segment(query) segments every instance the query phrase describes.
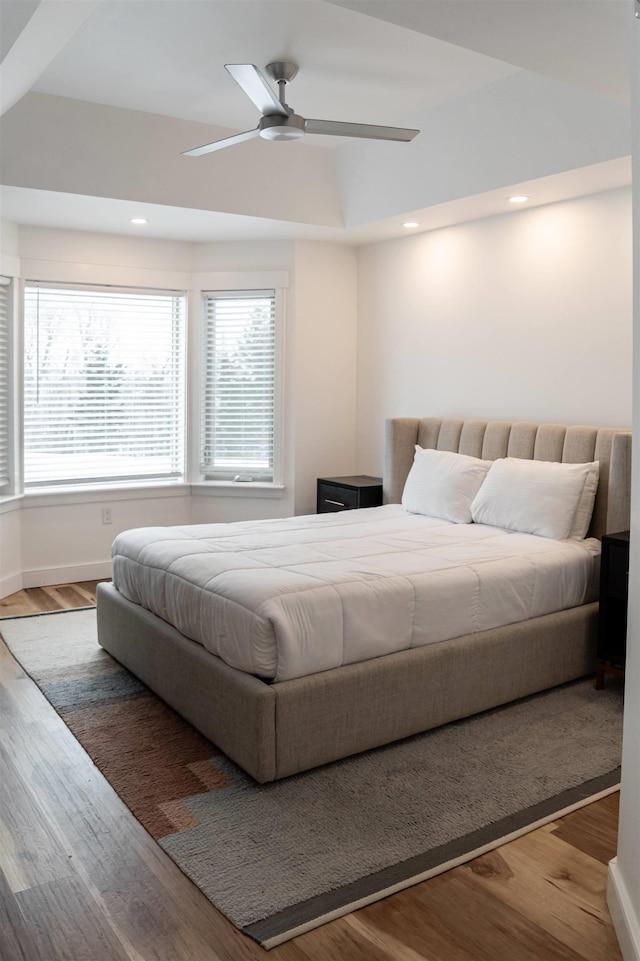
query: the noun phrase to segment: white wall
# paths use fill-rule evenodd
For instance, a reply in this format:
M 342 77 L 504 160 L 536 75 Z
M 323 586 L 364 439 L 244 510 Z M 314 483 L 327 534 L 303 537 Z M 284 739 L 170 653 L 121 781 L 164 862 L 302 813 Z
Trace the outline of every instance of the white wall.
M 294 299 L 296 320 L 292 380 L 295 392 L 293 405 L 295 466 L 295 514 L 314 513 L 316 509 L 316 484 L 318 476 L 336 476 L 354 474 L 356 469 L 356 400 L 357 314 L 356 251 L 351 248 L 316 242 L 298 242 L 295 246 L 296 261 Z
M 21 515 L 20 510 L 0 511 L 0 598 L 19 590 L 23 587 L 22 542 Z
M 162 240 L 140 236 L 126 236 L 38 227 L 20 226 L 18 230 L 18 249 L 25 273 L 25 263 L 36 268 L 36 262 L 67 264 L 77 273 L 86 273 L 90 267 L 112 266 L 140 271 L 149 270 L 161 272 L 190 271 L 192 260 L 192 245 L 186 242 Z M 82 282 L 83 278 L 77 277 L 78 282 Z M 40 279 L 36 276 L 28 279 Z
M 640 728 L 640 594 L 637 587 L 640 582 L 640 444 L 634 442 L 632 469 L 633 479 L 630 554 L 630 589 L 625 686 L 625 703 L 621 792 L 617 859 L 610 865 L 609 904 L 625 961 L 640 961 L 640 739 L 638 735 Z M 634 244 L 634 383 L 633 416 L 634 434 L 637 441 L 640 422 L 640 21 L 635 19 L 630 10 L 629 15 L 633 39 L 632 117 L 634 125 L 633 169 L 634 179 L 633 216 Z M 640 2 L 635 4 L 640 14 Z
M 383 421 L 390 416 L 441 415 L 629 426 L 631 419 L 631 345 L 632 333 L 631 208 L 629 188 L 525 210 L 360 248 L 359 256 L 358 469 L 370 473 L 380 473 L 383 454 Z
M 17 256 L 18 250 L 18 226 L 12 223 L 4 221 L 0 221 L 0 253 L 5 256 Z
M 20 512 L 21 528 L 21 557 L 24 585 L 28 587 L 85 580 L 108 576 L 111 543 L 118 532 L 133 527 L 163 525 L 182 525 L 190 522 L 190 505 L 188 496 L 151 496 L 126 499 L 122 492 L 102 492 L 89 502 L 78 501 L 55 504 L 38 502 L 38 498 L 25 498 Z M 102 510 L 105 506 L 111 508 L 112 524 L 102 524 Z
M 20 514 L 15 503 L 5 501 L 0 502 L 0 598 L 20 589 L 22 585 L 22 555 Z M 15 275 L 19 268 L 18 245 L 18 228 L 14 224 L 0 221 L 0 273 L 10 277 Z

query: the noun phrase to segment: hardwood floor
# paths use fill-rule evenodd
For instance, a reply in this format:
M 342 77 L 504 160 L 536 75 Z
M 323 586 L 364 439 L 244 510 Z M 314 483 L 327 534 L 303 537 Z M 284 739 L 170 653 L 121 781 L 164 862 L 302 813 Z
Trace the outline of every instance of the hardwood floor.
M 411 961 L 622 961 L 605 902 L 607 861 L 616 854 L 617 794 L 605 798 L 460 867 L 309 932 L 267 952 L 238 932 L 178 869 L 134 819 L 36 687 L 0 641 L 0 961 L 261 961 Z M 24 590 L 0 601 L 0 617 L 93 605 L 96 583 L 88 583 Z

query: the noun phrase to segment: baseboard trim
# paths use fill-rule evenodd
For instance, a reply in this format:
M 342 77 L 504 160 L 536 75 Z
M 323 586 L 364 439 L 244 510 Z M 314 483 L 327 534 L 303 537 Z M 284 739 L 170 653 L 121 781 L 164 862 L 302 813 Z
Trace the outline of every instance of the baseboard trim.
M 0 599 L 7 597 L 23 589 L 24 586 L 23 573 L 18 573 L 0 580 Z
M 624 961 L 640 961 L 640 919 L 634 911 L 632 902 L 618 867 L 617 857 L 608 863 L 607 902 Z
M 24 571 L 22 575 L 22 588 L 39 587 L 109 578 L 111 577 L 111 562 L 99 562 L 91 564 L 68 567 L 60 567 L 37 570 Z

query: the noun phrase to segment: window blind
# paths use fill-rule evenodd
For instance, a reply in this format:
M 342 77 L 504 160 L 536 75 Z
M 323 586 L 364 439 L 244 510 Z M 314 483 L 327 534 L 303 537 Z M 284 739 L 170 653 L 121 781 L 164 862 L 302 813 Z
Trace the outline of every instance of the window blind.
M 10 278 L 0 277 L 0 493 L 6 493 L 10 480 L 10 442 L 11 434 L 10 411 L 10 352 L 9 348 L 10 302 Z
M 205 335 L 202 404 L 202 444 L 201 473 L 211 479 L 228 479 L 240 481 L 272 481 L 274 477 L 274 440 L 276 353 L 276 295 L 274 290 L 205 292 Z
M 38 487 L 179 478 L 184 470 L 184 331 L 185 297 L 183 292 L 43 284 L 29 281 L 25 284 L 24 333 L 24 465 L 25 487 Z

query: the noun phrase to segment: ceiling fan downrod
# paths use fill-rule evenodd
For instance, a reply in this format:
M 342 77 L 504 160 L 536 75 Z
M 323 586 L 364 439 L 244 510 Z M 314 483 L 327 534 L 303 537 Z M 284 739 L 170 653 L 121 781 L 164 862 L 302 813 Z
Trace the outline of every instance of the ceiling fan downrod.
M 289 116 L 281 117 L 274 115 L 262 117 L 259 124 L 260 136 L 269 140 L 289 140 L 298 139 L 304 135 L 305 129 L 305 122 L 303 118 L 296 115 L 291 107 L 286 104 L 285 86 L 298 74 L 298 65 L 284 61 L 278 61 L 267 64 L 265 71 L 269 78 L 278 85 L 279 102 Z

